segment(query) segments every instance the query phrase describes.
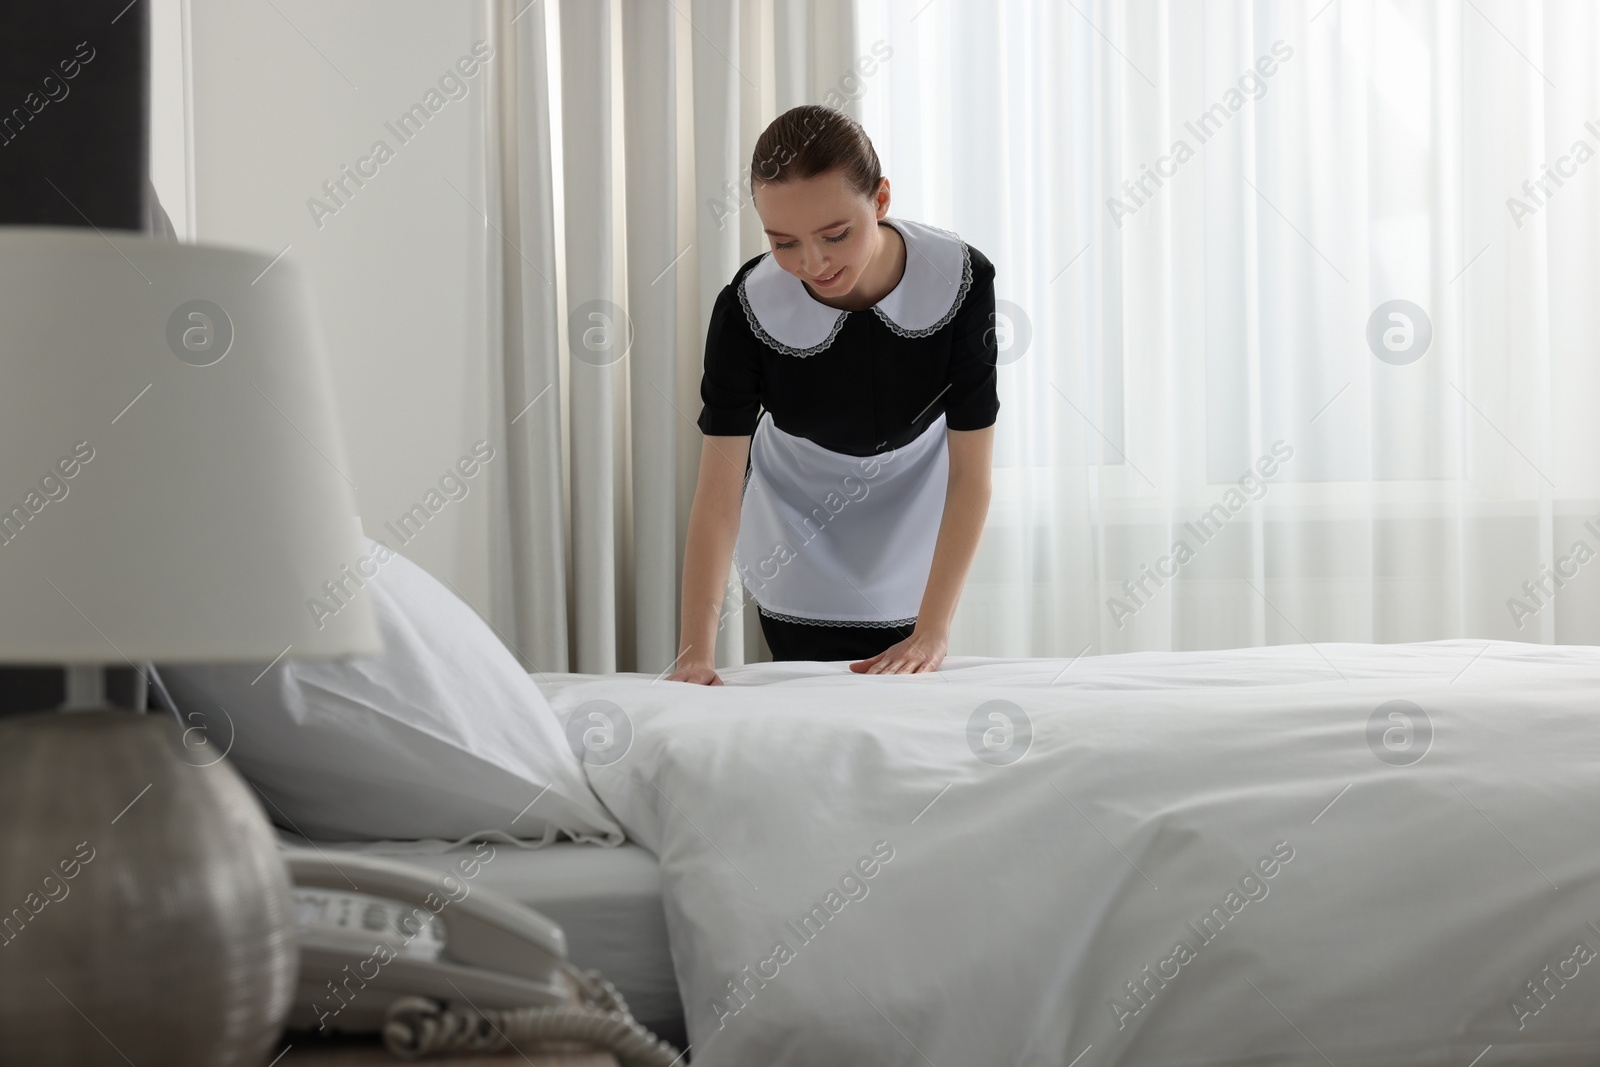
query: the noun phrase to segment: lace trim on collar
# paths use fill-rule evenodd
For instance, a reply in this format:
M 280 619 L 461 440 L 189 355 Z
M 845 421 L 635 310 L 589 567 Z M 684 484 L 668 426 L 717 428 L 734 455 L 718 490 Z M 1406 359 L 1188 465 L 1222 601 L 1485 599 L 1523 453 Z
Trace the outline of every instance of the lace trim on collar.
M 927 224 L 896 219 L 888 223 L 896 228 L 906 243 L 908 261 L 900 284 L 870 309 L 855 311 L 831 308 L 812 298 L 799 279 L 778 267 L 769 252 L 747 273 L 736 288 L 747 321 L 754 335 L 769 347 L 785 355 L 803 359 L 826 349 L 833 343 L 851 315 L 872 311 L 893 333 L 909 339 L 929 336 L 947 325 L 963 305 L 972 285 L 972 250 L 956 233 Z M 959 282 L 942 313 L 929 325 L 909 326 L 898 320 L 927 321 L 931 314 L 928 295 L 938 288 L 948 293 L 959 250 Z M 752 279 L 756 281 L 756 294 L 749 292 Z

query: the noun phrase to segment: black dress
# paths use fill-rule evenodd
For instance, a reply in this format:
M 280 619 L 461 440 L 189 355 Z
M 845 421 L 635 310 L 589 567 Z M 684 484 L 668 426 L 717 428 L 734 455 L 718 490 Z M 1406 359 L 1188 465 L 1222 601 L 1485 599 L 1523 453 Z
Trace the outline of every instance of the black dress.
M 951 231 L 908 220 L 885 218 L 906 242 L 906 267 L 898 285 L 870 309 L 843 311 L 816 300 L 802 282 L 765 253 L 744 263 L 714 303 L 707 337 L 698 426 L 706 436 L 752 435 L 734 563 L 758 607 L 764 633 L 776 659 L 859 659 L 874 655 L 911 633 L 929 573 L 945 498 L 949 464 L 945 429 L 977 430 L 995 424 L 998 412 L 993 264 Z

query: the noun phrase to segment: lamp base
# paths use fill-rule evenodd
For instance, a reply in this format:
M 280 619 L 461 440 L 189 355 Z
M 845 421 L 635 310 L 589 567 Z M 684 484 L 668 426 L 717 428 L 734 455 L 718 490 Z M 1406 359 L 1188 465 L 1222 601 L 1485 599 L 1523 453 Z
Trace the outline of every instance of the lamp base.
M 0 1029 L 5 1035 L 4 1061 L 51 1067 L 157 1063 L 174 1067 L 263 1067 L 280 1036 L 294 990 L 297 960 L 289 882 L 271 826 L 244 780 L 210 745 L 188 750 L 178 725 L 169 718 L 107 709 L 67 715 L 39 714 L 0 720 L 0 809 L 9 816 L 0 831 Z

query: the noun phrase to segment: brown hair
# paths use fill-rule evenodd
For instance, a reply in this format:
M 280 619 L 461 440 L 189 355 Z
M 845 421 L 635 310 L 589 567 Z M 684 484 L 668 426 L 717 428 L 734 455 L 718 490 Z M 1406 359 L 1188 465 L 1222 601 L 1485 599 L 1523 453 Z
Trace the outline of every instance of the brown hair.
M 841 169 L 849 185 L 866 198 L 875 197 L 882 179 L 880 163 L 870 139 L 861 125 L 846 113 L 824 105 L 806 104 L 792 108 L 773 120 L 758 138 L 752 155 L 751 174 L 752 191 L 757 184 L 781 184 L 797 179 L 807 179 L 834 169 Z

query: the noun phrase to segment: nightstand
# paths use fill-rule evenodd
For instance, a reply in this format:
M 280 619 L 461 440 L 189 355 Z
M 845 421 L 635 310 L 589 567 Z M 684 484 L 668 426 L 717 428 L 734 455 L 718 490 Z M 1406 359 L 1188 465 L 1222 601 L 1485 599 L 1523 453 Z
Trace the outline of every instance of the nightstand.
M 404 1062 L 390 1055 L 377 1040 L 359 1042 L 351 1041 L 318 1047 L 319 1043 L 296 1042 L 274 1067 L 391 1067 Z M 617 1059 L 609 1053 L 564 1054 L 560 1055 L 532 1053 L 526 1059 L 514 1050 L 505 1054 L 490 1056 L 470 1056 L 455 1058 L 429 1058 L 418 1062 L 429 1067 L 493 1067 L 512 1064 L 527 1065 L 530 1061 L 537 1067 L 619 1067 Z
M 283 1042 L 292 1046 L 278 1061 L 274 1061 L 269 1067 L 373 1067 L 392 1066 L 405 1062 L 389 1054 L 376 1035 L 361 1037 L 338 1035 L 326 1040 L 315 1034 L 289 1032 Z M 537 1053 L 512 1050 L 502 1054 L 428 1058 L 416 1062 L 433 1067 L 469 1067 L 520 1064 L 531 1064 L 535 1067 L 620 1067 L 618 1060 L 610 1052 Z M 576 999 L 578 989 L 569 978 L 568 985 Z

